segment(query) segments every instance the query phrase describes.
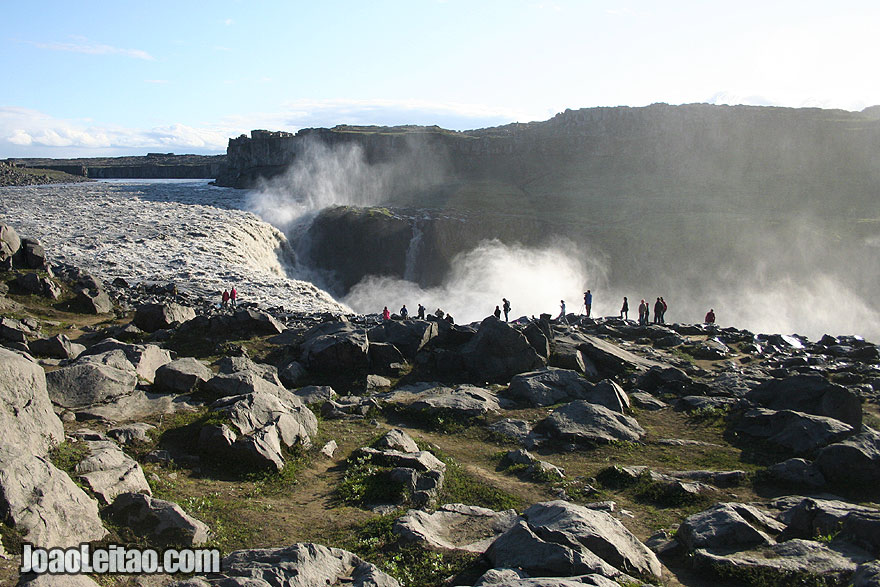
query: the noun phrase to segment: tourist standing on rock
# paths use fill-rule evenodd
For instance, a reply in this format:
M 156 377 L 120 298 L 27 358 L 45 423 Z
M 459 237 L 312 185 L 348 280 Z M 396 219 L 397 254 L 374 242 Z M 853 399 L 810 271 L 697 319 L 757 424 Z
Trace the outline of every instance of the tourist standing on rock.
M 662 317 L 662 303 L 660 298 L 658 297 L 654 305 L 654 323 L 659 324 Z
M 511 309 L 510 301 L 505 298 L 503 298 L 503 310 L 505 319 L 505 323 L 509 321 L 509 313 Z
M 387 307 L 388 306 L 385 306 L 382 312 L 382 319 L 386 321 L 391 319 L 390 318 L 390 313 Z
M 708 313 L 706 314 L 704 322 L 707 324 L 714 324 L 716 319 L 714 311 L 714 309 L 710 309 Z
M 224 289 L 223 293 L 222 294 L 222 308 L 225 309 L 227 308 L 229 303 L 230 295 L 228 290 Z
M 500 308 L 496 304 L 496 307 L 493 313 L 496 319 L 500 319 L 502 313 Z
M 624 296 L 623 300 L 622 309 L 621 307 L 620 317 L 624 319 L 624 320 L 628 320 L 628 310 L 629 312 L 628 300 L 626 296 Z
M 236 308 L 237 295 L 237 291 L 235 287 L 236 286 L 233 286 L 230 291 L 229 295 L 229 299 L 232 310 Z
M 405 320 L 408 318 L 408 308 L 407 310 L 405 303 L 401 308 L 399 313 L 402 319 Z
M 644 299 L 642 299 L 638 309 L 639 313 L 639 325 L 646 325 L 648 322 L 648 316 L 647 318 L 648 310 L 648 305 Z
M 451 314 L 447 314 L 445 318 L 445 321 L 450 324 L 454 324 L 454 320 L 452 315 Z
M 426 308 L 422 305 L 419 302 L 417 313 L 418 319 L 423 320 L 425 319 Z
M 588 289 L 584 294 L 584 303 L 586 315 L 589 318 L 591 314 L 592 298 L 591 290 Z
M 660 323 L 665 324 L 665 314 L 667 310 L 667 305 L 663 297 L 661 295 L 660 300 L 662 309 L 660 319 Z
M 566 306 L 564 300 L 560 300 L 561 307 L 561 311 L 558 317 L 557 316 L 557 320 L 563 323 L 567 324 L 566 310 Z

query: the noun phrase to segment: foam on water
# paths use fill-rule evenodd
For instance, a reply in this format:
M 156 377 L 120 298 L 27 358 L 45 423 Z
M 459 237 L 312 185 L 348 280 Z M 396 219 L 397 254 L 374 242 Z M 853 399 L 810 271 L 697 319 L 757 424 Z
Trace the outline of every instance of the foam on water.
M 0 216 L 23 236 L 37 238 L 46 248 L 50 258 L 76 265 L 105 280 L 122 277 L 131 284 L 142 282 L 175 283 L 180 288 L 210 299 L 218 299 L 223 289 L 235 284 L 241 301 L 253 301 L 265 307 L 280 306 L 292 311 L 348 311 L 328 294 L 308 282 L 287 278 L 288 264 L 294 260 L 287 240 L 281 231 L 241 208 L 245 194 L 232 189 L 209 186 L 207 180 L 187 181 L 159 181 L 133 180 L 90 183 L 0 188 Z

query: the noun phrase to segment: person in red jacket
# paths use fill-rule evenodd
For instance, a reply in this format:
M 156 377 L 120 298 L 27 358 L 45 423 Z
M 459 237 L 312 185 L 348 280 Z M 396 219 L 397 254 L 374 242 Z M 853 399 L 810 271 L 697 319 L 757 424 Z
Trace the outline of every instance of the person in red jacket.
M 714 311 L 714 309 L 710 309 L 708 313 L 706 314 L 704 322 L 707 324 L 714 324 L 716 319 Z
M 382 313 L 382 319 L 388 321 L 386 320 L 390 320 L 390 313 L 387 307 L 388 306 L 385 306 Z
M 230 291 L 229 298 L 231 307 L 234 309 L 236 307 L 237 295 L 237 291 L 235 287 L 236 286 L 233 286 Z
M 222 294 L 222 308 L 225 309 L 228 307 L 229 301 L 229 294 L 228 290 L 224 290 Z

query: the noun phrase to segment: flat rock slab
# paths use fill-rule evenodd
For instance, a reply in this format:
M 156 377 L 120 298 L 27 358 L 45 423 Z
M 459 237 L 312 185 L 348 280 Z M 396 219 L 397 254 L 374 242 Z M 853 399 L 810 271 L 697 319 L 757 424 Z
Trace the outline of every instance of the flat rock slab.
M 709 569 L 728 577 L 738 577 L 748 581 L 757 576 L 764 577 L 767 583 L 785 582 L 791 584 L 817 584 L 846 585 L 859 565 L 873 559 L 871 555 L 855 547 L 841 543 L 828 545 L 808 540 L 795 539 L 753 550 L 730 553 L 700 549 L 694 553 L 694 566 L 698 569 Z
M 205 544 L 209 538 L 209 529 L 207 525 L 188 514 L 177 504 L 138 493 L 122 493 L 116 497 L 110 509 L 118 523 L 132 528 L 136 531 L 151 536 L 153 541 L 161 544 L 174 545 L 199 546 Z
M 94 419 L 115 422 L 123 422 L 140 421 L 165 414 L 194 411 L 199 407 L 188 395 L 175 396 L 145 392 L 138 389 L 131 393 L 116 398 L 111 401 L 76 411 L 77 419 L 84 420 Z
M 274 585 L 284 585 L 310 587 L 349 584 L 353 587 L 399 587 L 397 580 L 381 571 L 375 565 L 366 562 L 350 552 L 313 543 L 298 543 L 287 547 L 245 550 L 233 552 L 221 560 L 222 574 L 206 577 L 196 577 L 172 584 L 172 587 L 208 587 L 215 585 L 250 587 L 260 587 Z
M 645 431 L 634 418 L 611 410 L 605 407 L 581 400 L 571 402 L 555 410 L 535 427 L 536 431 L 544 433 L 556 439 L 569 442 L 595 444 L 612 442 L 617 440 L 638 441 L 645 435 Z
M 105 505 L 112 503 L 115 497 L 121 493 L 134 492 L 151 495 L 151 490 L 142 470 L 139 464 L 126 454 L 113 441 L 86 441 L 90 454 L 77 465 L 76 472 L 78 476 L 98 498 Z
M 499 512 L 484 508 L 459 504 L 448 504 L 431 514 L 418 510 L 411 510 L 404 516 L 395 521 L 393 532 L 405 541 L 417 543 L 430 548 L 483 553 L 500 534 L 509 529 L 519 517 L 514 510 Z
M 111 400 L 132 393 L 137 385 L 137 376 L 134 370 L 124 370 L 108 365 L 89 362 L 83 362 L 46 373 L 46 380 L 50 397 L 55 404 L 67 408 L 83 408 Z

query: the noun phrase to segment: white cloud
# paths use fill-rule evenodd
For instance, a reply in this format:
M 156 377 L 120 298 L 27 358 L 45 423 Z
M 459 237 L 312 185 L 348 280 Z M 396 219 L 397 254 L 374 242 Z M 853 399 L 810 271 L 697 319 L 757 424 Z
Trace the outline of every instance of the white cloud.
M 152 61 L 156 59 L 147 52 L 139 49 L 133 49 L 121 48 L 95 42 L 83 37 L 75 37 L 72 42 L 30 42 L 36 47 L 48 50 L 78 53 L 93 55 L 121 55 L 138 59 Z
M 146 79 L 148 80 L 143 80 L 147 83 L 160 85 L 164 85 L 169 83 L 169 81 L 168 80 L 160 79 Z
M 233 25 L 235 21 L 231 18 L 228 18 L 224 20 L 224 25 L 228 27 L 229 26 Z
M 53 157 L 81 156 L 130 153 L 137 154 L 156 148 L 178 152 L 225 152 L 228 137 L 235 135 L 235 129 L 217 127 L 199 128 L 179 123 L 145 129 L 104 126 L 54 118 L 38 111 L 20 108 L 0 107 L 0 151 L 13 152 L 14 156 Z

